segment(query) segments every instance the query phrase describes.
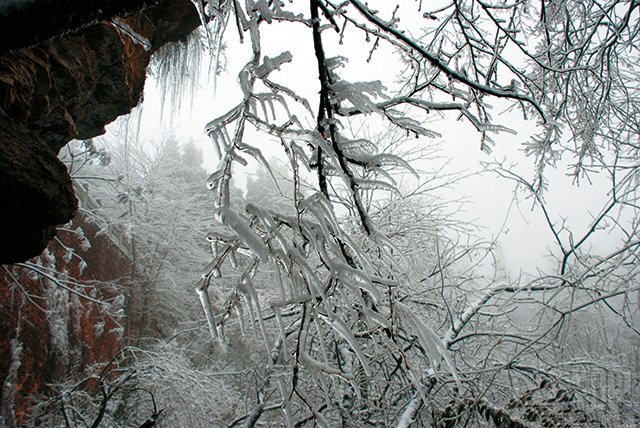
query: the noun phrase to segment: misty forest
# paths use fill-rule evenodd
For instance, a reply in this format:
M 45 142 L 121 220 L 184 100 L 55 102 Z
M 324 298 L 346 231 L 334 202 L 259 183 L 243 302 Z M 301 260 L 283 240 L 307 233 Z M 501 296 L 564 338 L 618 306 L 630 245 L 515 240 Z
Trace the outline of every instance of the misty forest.
M 236 0 L 148 1 L 130 9 L 103 10 L 78 24 L 73 2 L 59 0 L 55 33 L 27 25 L 24 45 L 3 47 L 0 63 L 0 103 L 2 143 L 2 188 L 23 189 L 8 171 L 18 168 L 17 147 L 47 147 L 66 178 L 73 207 L 65 218 L 54 218 L 42 247 L 27 256 L 10 243 L 0 271 L 2 326 L 0 336 L 0 427 L 523 427 L 636 427 L 640 423 L 640 2 L 636 0 Z M 33 215 L 50 215 L 62 195 L 34 162 L 23 176 L 37 181 L 33 191 L 16 190 L 1 197 L 19 205 L 41 194 L 48 200 L 5 222 L 2 234 L 26 241 L 20 225 L 34 225 Z M 21 1 L 0 2 L 1 19 L 18 19 Z M 118 94 L 116 76 L 127 91 L 144 90 L 144 97 Z M 193 23 L 188 31 L 176 28 L 187 16 Z M 24 1 L 28 14 L 44 3 Z M 92 93 L 73 95 L 89 81 Z M 119 60 L 100 62 L 111 51 Z M 119 102 L 111 117 L 102 113 Z M 60 70 L 72 70 L 63 82 Z

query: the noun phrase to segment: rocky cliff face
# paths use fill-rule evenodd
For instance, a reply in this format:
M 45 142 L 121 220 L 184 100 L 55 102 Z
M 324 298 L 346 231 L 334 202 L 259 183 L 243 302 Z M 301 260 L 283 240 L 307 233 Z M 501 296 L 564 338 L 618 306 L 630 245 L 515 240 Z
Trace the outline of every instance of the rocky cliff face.
M 54 234 L 56 225 L 65 223 L 74 216 L 77 204 L 66 168 L 57 158 L 58 151 L 72 139 L 87 139 L 104 133 L 104 126 L 119 116 L 127 113 L 141 101 L 147 67 L 153 51 L 166 43 L 179 40 L 195 29 L 200 23 L 195 9 L 189 0 L 166 0 L 120 19 L 137 33 L 149 40 L 152 49 L 147 50 L 110 23 L 103 22 L 88 26 L 72 34 L 43 42 L 33 47 L 14 50 L 0 56 L 0 172 L 0 200 L 4 201 L 0 214 L 0 263 L 14 263 L 40 254 Z
M 44 406 L 39 413 L 47 413 L 46 398 L 61 395 L 60 385 L 66 382 L 78 382 L 78 388 L 95 394 L 98 386 L 86 376 L 96 373 L 91 367 L 100 368 L 116 356 L 125 343 L 127 330 L 136 329 L 130 322 L 126 309 L 134 288 L 127 284 L 132 266 L 131 261 L 98 226 L 79 214 L 64 227 L 41 255 L 20 266 L 6 266 L 0 270 L 0 312 L 4 315 L 0 324 L 0 426 L 38 426 L 37 421 L 31 420 L 35 403 Z

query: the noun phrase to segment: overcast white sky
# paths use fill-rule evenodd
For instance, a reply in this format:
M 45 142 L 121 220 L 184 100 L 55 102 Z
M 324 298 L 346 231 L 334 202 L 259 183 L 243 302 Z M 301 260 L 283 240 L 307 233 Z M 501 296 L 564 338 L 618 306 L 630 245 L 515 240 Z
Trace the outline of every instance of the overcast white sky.
M 531 199 L 519 205 L 512 205 L 514 184 L 491 173 L 484 173 L 464 180 L 440 197 L 455 199 L 465 195 L 469 201 L 464 212 L 459 213 L 461 219 L 482 227 L 484 236 L 489 239 L 499 236 L 499 251 L 508 270 L 515 275 L 521 270 L 531 271 L 545 262 L 546 247 L 553 245 L 552 237 L 538 210 L 531 211 Z M 160 120 L 160 97 L 153 78 L 147 81 L 141 124 L 141 137 L 154 140 L 166 133 L 173 133 L 180 139 L 192 139 L 200 143 L 205 155 L 205 166 L 212 171 L 218 162 L 204 131 L 204 124 L 227 111 L 241 100 L 242 94 L 236 82 L 238 72 L 250 57 L 250 46 L 239 44 L 235 28 L 230 28 L 226 40 L 227 70 L 217 77 L 215 90 L 212 78 L 203 73 L 192 109 L 184 108 L 173 116 L 167 115 Z M 517 130 L 519 135 L 506 134 L 495 137 L 496 144 L 491 155 L 479 151 L 480 137 L 470 125 L 462 121 L 442 120 L 432 124 L 443 136 L 435 141 L 422 138 L 421 143 L 440 146 L 444 157 L 451 159 L 450 168 L 464 172 L 483 170 L 481 162 L 502 161 L 518 164 L 516 170 L 526 178 L 533 177 L 533 160 L 522 156 L 523 145 L 534 131 L 534 124 L 524 122 L 518 114 L 504 115 L 504 121 Z M 313 108 L 317 105 L 318 84 L 316 63 L 312 48 L 310 29 L 292 25 L 288 32 L 283 32 L 281 25 L 263 29 L 263 54 L 273 57 L 286 50 L 293 52 L 294 62 L 284 65 L 273 79 L 290 87 L 308 98 Z M 365 43 L 361 34 L 348 35 L 344 45 L 338 45 L 336 36 L 327 36 L 325 49 L 327 56 L 347 56 L 350 62 L 340 73 L 346 80 L 381 80 L 392 83 L 398 69 L 389 51 L 382 50 L 375 53 L 372 63 L 365 63 L 370 45 Z M 567 218 L 574 224 L 582 224 L 578 230 L 584 229 L 589 218 L 597 213 L 601 204 L 594 205 L 594 200 L 601 199 L 602 187 L 597 183 L 590 185 L 586 182 L 578 189 L 570 187 L 570 181 L 565 175 L 565 166 L 549 173 L 553 179 L 551 188 L 546 197 L 556 221 Z

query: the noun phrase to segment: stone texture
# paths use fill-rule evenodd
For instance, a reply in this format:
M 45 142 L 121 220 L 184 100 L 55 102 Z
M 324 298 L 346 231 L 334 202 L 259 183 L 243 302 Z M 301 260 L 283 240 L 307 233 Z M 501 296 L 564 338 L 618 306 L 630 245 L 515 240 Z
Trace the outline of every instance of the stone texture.
M 46 252 L 30 261 L 36 266 L 51 269 L 50 274 L 58 281 L 71 280 L 65 284 L 79 294 L 70 293 L 46 277 L 32 274 L 29 269 L 19 266 L 9 266 L 0 271 L 0 311 L 4 315 L 0 324 L 0 383 L 0 426 L 3 422 L 9 426 L 39 426 L 34 420 L 32 425 L 28 422 L 35 399 L 58 395 L 55 384 L 85 377 L 89 368 L 96 364 L 105 364 L 118 354 L 126 342 L 125 330 L 136 330 L 126 315 L 127 302 L 135 289 L 127 284 L 132 266 L 131 262 L 107 236 L 100 232 L 100 227 L 78 214 L 68 228 L 60 233 L 57 240 L 50 243 Z M 105 313 L 105 307 L 78 295 L 85 295 L 107 302 L 115 302 L 109 313 Z M 80 387 L 92 393 L 98 392 L 96 382 L 83 384 Z M 66 272 L 67 277 L 53 272 Z M 69 253 L 68 248 L 74 248 L 74 254 Z M 88 264 L 83 268 L 83 259 Z M 90 242 L 90 248 L 83 243 Z
M 100 23 L 86 27 L 75 33 L 43 42 L 34 47 L 15 50 L 0 56 L 0 200 L 4 201 L 0 215 L 0 264 L 11 263 L 25 260 L 40 253 L 54 234 L 56 225 L 64 223 L 73 217 L 77 204 L 66 168 L 57 158 L 58 151 L 72 139 L 87 139 L 104 133 L 104 126 L 119 116 L 127 113 L 141 101 L 147 67 L 153 50 L 166 43 L 183 38 L 200 24 L 191 0 L 165 0 L 123 19 L 137 32 L 150 40 L 153 48 L 150 53 L 108 23 Z
M 7 121 L 0 121 L 0 197 L 3 202 L 0 212 L 0 262 L 5 263 L 23 261 L 40 253 L 55 234 L 55 225 L 67 222 L 74 214 L 77 204 L 70 179 L 65 165 L 57 159 L 55 151 L 41 139 L 29 132 L 26 128 Z
M 33 46 L 44 41 L 71 33 L 104 20 L 108 20 L 115 16 L 121 16 L 130 14 L 161 2 L 161 0 L 9 0 L 0 0 L 0 53 L 20 48 Z

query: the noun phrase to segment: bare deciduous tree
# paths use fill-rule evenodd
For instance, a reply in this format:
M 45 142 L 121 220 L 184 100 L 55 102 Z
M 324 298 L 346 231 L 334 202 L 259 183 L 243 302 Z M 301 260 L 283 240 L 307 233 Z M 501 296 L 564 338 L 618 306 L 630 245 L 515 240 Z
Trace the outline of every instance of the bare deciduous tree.
M 163 367 L 163 376 L 150 375 L 162 385 L 194 383 L 232 394 L 224 413 L 197 413 L 230 426 L 255 426 L 261 422 L 291 426 L 495 426 L 499 427 L 633 425 L 638 421 L 638 243 L 637 46 L 640 4 L 636 1 L 454 1 L 435 4 L 316 0 L 283 2 L 229 1 L 194 2 L 211 32 L 206 39 L 214 51 L 232 30 L 245 42 L 252 55 L 237 77 L 243 95 L 232 109 L 205 125 L 218 157 L 218 166 L 207 180 L 217 224 L 205 235 L 212 254 L 196 286 L 211 342 L 171 353 L 143 351 L 147 372 Z M 436 117 L 454 126 L 475 127 L 482 151 L 491 152 L 494 133 L 514 133 L 513 117 L 493 110 L 518 111 L 523 120 L 537 123 L 537 133 L 525 147 L 536 169 L 531 178 L 501 164 L 486 167 L 510 182 L 543 220 L 553 240 L 549 250 L 555 265 L 513 279 L 499 265 L 494 242 L 477 241 L 428 191 L 445 184 L 427 181 L 414 169 L 411 158 L 441 134 L 427 120 Z M 176 183 L 176 166 L 157 159 L 143 177 L 143 193 L 128 179 L 123 199 L 132 220 L 132 203 L 146 191 L 169 196 L 146 205 L 148 212 L 137 212 L 136 238 L 145 241 L 138 259 L 146 280 L 157 280 L 162 267 L 171 264 L 176 286 L 194 272 L 184 240 L 156 240 L 183 230 L 172 226 L 194 214 L 181 212 L 178 194 L 161 186 Z M 564 165 L 577 184 L 588 180 L 607 181 L 604 206 L 585 225 L 565 221 L 545 199 L 552 186 L 548 171 Z M 252 157 L 283 197 L 266 197 L 257 202 L 240 198 L 233 177 Z M 362 52 L 363 36 L 371 62 L 380 56 L 398 66 L 398 81 L 383 81 L 359 68 L 354 82 L 340 44 L 354 45 Z M 307 99 L 286 82 L 286 71 L 301 49 L 314 53 L 303 77 L 318 94 Z M 262 33 L 274 28 L 307 32 L 306 48 L 284 39 L 279 46 L 266 46 Z M 262 139 L 276 140 L 288 174 L 273 166 Z M 200 382 L 221 366 L 233 373 L 228 384 Z M 401 180 L 418 175 L 418 187 L 408 188 Z M 376 128 L 388 129 L 385 139 L 372 136 Z M 212 370 L 198 372 L 207 363 Z
M 593 423 L 596 404 L 621 405 L 622 397 L 597 395 L 575 370 L 591 373 L 605 354 L 587 355 L 572 348 L 573 324 L 581 313 L 602 314 L 602 332 L 619 323 L 635 332 L 628 295 L 637 291 L 633 283 L 636 251 L 635 158 L 637 83 L 634 79 L 638 20 L 638 2 L 444 2 L 436 6 L 419 4 L 364 4 L 357 0 L 341 2 L 310 0 L 307 11 L 278 2 L 208 2 L 202 18 L 237 26 L 237 32 L 251 44 L 252 57 L 237 77 L 244 96 L 234 108 L 205 126 L 219 155 L 219 166 L 207 181 L 215 197 L 217 218 L 229 231 L 210 234 L 214 256 L 197 287 L 213 340 L 224 343 L 223 328 L 234 318 L 252 323 L 263 339 L 266 355 L 253 409 L 236 422 L 252 426 L 261 418 L 274 417 L 293 425 L 311 421 L 324 426 L 368 423 L 407 426 L 414 422 L 444 426 L 485 422 L 499 426 Z M 478 130 L 482 150 L 491 151 L 493 132 L 516 132 L 490 109 L 494 106 L 519 108 L 524 119 L 539 122 L 539 132 L 526 147 L 538 167 L 532 183 L 503 168 L 499 173 L 520 183 L 532 196 L 554 235 L 560 256 L 558 271 L 514 282 L 478 275 L 472 264 L 464 266 L 465 257 L 482 249 L 447 243 L 444 235 L 419 236 L 420 245 L 430 248 L 423 257 L 424 280 L 406 274 L 401 240 L 384 227 L 384 210 L 377 214 L 367 202 L 398 191 L 391 168 L 413 169 L 403 157 L 383 151 L 371 138 L 346 133 L 347 121 L 360 116 L 424 139 L 439 135 L 424 125 L 423 118 L 435 114 L 465 120 Z M 583 234 L 562 229 L 544 204 L 545 171 L 562 157 L 572 156 L 576 180 L 599 172 L 611 176 L 611 201 Z M 269 172 L 270 167 L 259 145 L 251 142 L 254 130 L 278 139 L 293 176 L 292 215 L 249 203 L 240 210 L 229 202 L 234 166 L 252 156 Z M 316 107 L 276 78 L 295 58 L 286 45 L 273 57 L 263 55 L 261 33 L 266 25 L 306 27 L 318 72 L 305 76 L 320 90 Z M 370 42 L 370 56 L 391 46 L 395 61 L 404 65 L 399 86 L 377 80 L 349 81 L 341 76 L 348 63 L 328 41 L 333 30 L 344 44 L 361 32 Z M 607 255 L 585 250 L 601 229 L 624 234 L 623 244 Z M 242 273 L 219 310 L 208 295 L 221 277 L 229 276 L 233 265 Z M 356 239 L 335 209 L 346 206 L 362 235 Z M 260 277 L 266 270 L 278 279 L 266 286 Z M 623 418 L 635 418 L 636 404 L 630 404 Z M 616 370 L 611 364 L 600 366 L 603 373 Z M 302 182 L 316 190 L 302 193 Z M 275 338 L 270 323 L 277 324 Z

